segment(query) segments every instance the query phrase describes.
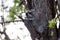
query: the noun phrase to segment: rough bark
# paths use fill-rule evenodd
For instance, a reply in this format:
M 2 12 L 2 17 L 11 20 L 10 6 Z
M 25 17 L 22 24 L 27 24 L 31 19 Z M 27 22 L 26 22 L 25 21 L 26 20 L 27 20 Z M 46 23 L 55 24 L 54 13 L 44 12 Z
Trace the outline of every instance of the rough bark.
M 35 39 L 38 38 L 40 40 L 56 40 L 57 36 L 56 38 L 56 32 L 55 29 L 56 31 L 55 27 L 54 30 L 51 30 L 54 32 L 54 36 L 53 37 L 49 37 L 49 39 L 48 38 L 47 32 L 48 33 L 48 35 L 50 30 L 51 29 L 47 29 L 48 25 L 48 21 L 55 17 L 54 2 L 54 0 L 27 0 L 27 7 L 26 5 L 27 8 L 25 9 L 29 10 L 33 9 L 35 10 L 31 12 L 33 15 L 34 20 L 31 20 L 25 21 L 25 24 L 30 32 L 33 40 L 37 40 Z M 46 31 L 48 30 L 48 32 Z
M 56 0 L 58 1 L 58 6 L 60 12 L 60 0 Z

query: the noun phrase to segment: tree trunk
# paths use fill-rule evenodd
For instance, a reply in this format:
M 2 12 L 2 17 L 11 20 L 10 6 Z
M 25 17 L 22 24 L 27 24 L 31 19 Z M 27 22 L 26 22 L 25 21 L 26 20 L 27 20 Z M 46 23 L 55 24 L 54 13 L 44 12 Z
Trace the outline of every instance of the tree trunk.
M 35 19 L 31 20 L 25 21 L 25 24 L 30 32 L 33 40 L 36 40 L 37 37 L 39 40 L 58 40 L 55 38 L 57 38 L 56 33 L 55 29 L 56 31 L 55 27 L 53 31 L 52 29 L 53 33 L 54 31 L 54 36 L 53 37 L 49 37 L 49 39 L 48 38 L 49 33 L 51 30 L 50 29 L 46 29 L 48 28 L 48 21 L 55 17 L 54 2 L 54 0 L 27 0 L 27 4 L 26 9 L 31 11 L 31 13 L 29 13 L 34 15 L 31 17 Z M 34 11 L 32 11 L 33 8 Z M 27 26 L 28 25 L 30 26 Z M 48 30 L 50 31 L 47 31 Z M 47 36 L 47 34 L 48 34 L 48 35 Z

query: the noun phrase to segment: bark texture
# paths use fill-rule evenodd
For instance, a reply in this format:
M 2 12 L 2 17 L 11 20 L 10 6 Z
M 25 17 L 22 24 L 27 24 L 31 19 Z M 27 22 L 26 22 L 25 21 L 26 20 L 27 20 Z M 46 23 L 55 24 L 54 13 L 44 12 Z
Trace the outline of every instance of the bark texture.
M 54 34 L 51 38 L 49 34 L 51 34 L 48 32 L 51 32 L 50 28 L 49 30 L 48 27 L 48 21 L 55 17 L 54 3 L 54 0 L 27 0 L 27 4 L 26 9 L 31 11 L 31 9 L 35 10 L 33 11 L 29 14 L 33 14 L 32 18 L 35 18 L 32 20 L 28 20 L 24 22 L 26 26 L 30 32 L 31 34 L 32 40 L 37 40 L 35 39 L 42 40 L 57 40 L 57 39 L 56 35 L 57 37 L 56 32 L 55 30 L 57 29 L 55 28 L 52 30 L 54 32 Z M 47 32 L 47 30 L 48 30 L 48 31 Z

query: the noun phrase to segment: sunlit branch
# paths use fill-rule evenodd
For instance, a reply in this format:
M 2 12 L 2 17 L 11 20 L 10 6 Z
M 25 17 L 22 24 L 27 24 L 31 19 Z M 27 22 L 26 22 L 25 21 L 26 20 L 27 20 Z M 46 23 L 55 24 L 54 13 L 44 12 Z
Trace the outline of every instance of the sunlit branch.
M 0 24 L 6 23 L 15 22 L 19 22 L 23 20 L 10 20 L 12 21 L 8 21 L 0 22 Z

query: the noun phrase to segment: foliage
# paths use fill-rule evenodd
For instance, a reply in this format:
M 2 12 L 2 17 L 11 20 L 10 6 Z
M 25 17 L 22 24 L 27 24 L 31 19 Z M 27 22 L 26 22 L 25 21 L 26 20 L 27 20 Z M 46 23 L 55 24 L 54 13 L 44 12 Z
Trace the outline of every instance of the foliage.
M 10 17 L 14 20 L 16 18 L 12 12 L 10 12 L 9 17 Z
M 14 0 L 14 3 L 19 3 L 21 1 L 19 0 Z
M 15 19 L 15 16 L 14 15 L 20 12 L 20 13 L 25 11 L 25 8 L 23 4 L 22 3 L 19 7 L 19 5 L 21 1 L 19 0 L 14 0 L 14 6 L 12 7 L 10 7 L 9 16 L 11 19 Z M 17 4 L 18 2 L 18 6 Z
M 58 18 L 55 18 L 51 20 L 50 19 L 48 27 L 50 28 L 54 28 L 56 24 Z

